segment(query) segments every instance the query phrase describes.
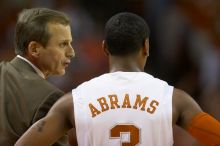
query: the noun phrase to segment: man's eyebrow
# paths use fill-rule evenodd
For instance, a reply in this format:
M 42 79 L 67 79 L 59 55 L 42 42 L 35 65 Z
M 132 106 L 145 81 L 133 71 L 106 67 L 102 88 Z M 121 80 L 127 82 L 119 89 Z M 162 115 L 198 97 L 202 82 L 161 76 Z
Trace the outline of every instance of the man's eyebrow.
M 72 43 L 73 41 L 74 40 L 64 39 L 60 41 L 63 42 L 68 42 Z

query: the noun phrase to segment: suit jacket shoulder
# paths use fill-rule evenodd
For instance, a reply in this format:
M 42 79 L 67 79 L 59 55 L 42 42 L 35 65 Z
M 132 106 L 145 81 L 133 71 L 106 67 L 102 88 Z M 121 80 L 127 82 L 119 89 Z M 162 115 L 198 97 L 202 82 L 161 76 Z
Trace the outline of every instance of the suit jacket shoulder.
M 35 122 L 39 119 L 46 115 L 51 106 L 64 94 L 61 90 L 54 86 L 46 80 L 40 77 L 30 65 L 24 61 L 19 58 L 15 58 L 10 62 L 1 62 L 0 65 L 0 115 L 1 119 L 0 122 L 0 145 L 9 146 L 13 145 L 16 140 Z M 1 143 L 2 141 L 6 143 Z

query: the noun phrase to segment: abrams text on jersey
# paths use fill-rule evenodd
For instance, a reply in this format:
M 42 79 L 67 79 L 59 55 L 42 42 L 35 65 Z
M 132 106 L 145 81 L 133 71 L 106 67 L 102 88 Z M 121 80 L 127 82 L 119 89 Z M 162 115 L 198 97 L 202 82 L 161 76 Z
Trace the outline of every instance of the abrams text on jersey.
M 125 94 L 123 97 L 119 97 L 119 98 L 123 98 L 123 102 L 120 104 L 118 100 L 118 96 L 116 94 L 112 94 L 105 97 L 101 97 L 97 99 L 98 104 L 99 102 L 98 106 L 94 106 L 94 104 L 90 103 L 88 105 L 90 109 L 92 117 L 94 118 L 95 117 L 101 113 L 112 109 L 127 108 L 132 109 L 139 110 L 152 114 L 155 112 L 159 105 L 159 102 L 156 100 L 150 100 L 149 97 L 146 97 L 142 98 L 138 93 L 135 98 L 135 102 L 134 103 L 130 102 L 130 98 L 129 94 Z M 146 104 L 149 103 L 148 105 Z

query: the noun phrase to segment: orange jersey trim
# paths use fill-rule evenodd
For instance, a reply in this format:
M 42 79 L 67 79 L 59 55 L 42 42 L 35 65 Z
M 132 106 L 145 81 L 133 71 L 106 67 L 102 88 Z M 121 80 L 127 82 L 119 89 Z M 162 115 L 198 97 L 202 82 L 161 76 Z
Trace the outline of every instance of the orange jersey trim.
M 187 128 L 188 132 L 202 144 L 205 146 L 220 146 L 220 123 L 214 118 L 208 114 L 203 112 L 197 114 L 191 121 Z

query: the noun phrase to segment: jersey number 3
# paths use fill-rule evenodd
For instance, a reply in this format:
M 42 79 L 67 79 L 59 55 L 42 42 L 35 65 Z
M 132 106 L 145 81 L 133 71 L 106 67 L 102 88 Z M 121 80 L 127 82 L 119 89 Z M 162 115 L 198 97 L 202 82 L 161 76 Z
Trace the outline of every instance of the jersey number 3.
M 141 131 L 136 126 L 129 124 L 127 125 L 117 125 L 113 127 L 110 131 L 110 138 L 120 138 L 121 140 L 121 146 L 137 146 L 137 145 L 139 142 L 140 135 L 139 131 Z M 125 142 L 122 140 L 122 136 L 123 134 L 127 134 L 130 135 L 129 140 Z

